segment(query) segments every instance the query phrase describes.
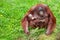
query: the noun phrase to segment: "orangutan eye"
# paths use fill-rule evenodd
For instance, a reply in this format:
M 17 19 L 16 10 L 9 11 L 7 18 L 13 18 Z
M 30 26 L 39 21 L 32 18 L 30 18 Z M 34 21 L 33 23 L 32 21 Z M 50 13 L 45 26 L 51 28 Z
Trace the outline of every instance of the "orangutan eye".
M 40 11 L 39 14 L 42 15 L 43 15 L 43 11 Z

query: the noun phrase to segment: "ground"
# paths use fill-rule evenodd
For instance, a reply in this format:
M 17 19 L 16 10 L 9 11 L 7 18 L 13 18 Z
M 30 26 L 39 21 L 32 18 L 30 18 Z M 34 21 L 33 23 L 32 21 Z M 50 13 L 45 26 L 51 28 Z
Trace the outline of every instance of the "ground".
M 60 1 L 58 0 L 0 0 L 0 40 L 56 40 L 56 36 L 59 31 L 60 33 Z M 32 33 L 28 36 L 25 34 L 24 33 L 21 25 L 21 21 L 24 16 L 26 13 L 33 5 L 40 4 L 40 3 L 47 4 L 50 8 L 56 18 L 56 27 L 54 31 L 50 36 L 46 36 L 45 33 L 45 29 L 41 29 L 35 28 L 37 29 L 33 29 L 29 32 Z

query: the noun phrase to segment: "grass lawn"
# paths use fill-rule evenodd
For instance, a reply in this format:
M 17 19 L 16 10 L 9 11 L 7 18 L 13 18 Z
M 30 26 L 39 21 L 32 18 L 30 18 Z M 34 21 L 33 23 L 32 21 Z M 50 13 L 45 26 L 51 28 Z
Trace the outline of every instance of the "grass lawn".
M 0 0 L 0 40 L 56 40 L 56 36 L 59 31 L 60 33 L 60 20 L 59 22 L 60 18 L 60 1 L 58 0 Z M 42 3 L 43 3 L 48 5 L 52 11 L 54 15 L 56 18 L 56 28 L 54 32 L 49 36 L 46 36 L 45 33 L 45 29 L 38 29 L 38 28 L 30 30 L 31 34 L 28 36 L 24 34 L 21 24 L 21 19 L 24 17 L 25 13 L 34 5 L 38 4 Z

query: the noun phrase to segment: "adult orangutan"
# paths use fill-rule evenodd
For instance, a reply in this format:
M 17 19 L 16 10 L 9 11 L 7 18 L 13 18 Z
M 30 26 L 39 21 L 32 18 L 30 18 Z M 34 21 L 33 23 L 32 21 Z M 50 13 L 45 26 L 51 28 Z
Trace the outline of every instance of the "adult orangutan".
M 31 26 L 33 28 L 37 28 L 35 27 L 42 28 L 46 28 L 46 34 L 48 35 L 52 33 L 56 25 L 56 19 L 53 14 L 49 8 L 46 4 L 38 4 L 36 5 L 29 9 L 29 10 L 25 16 L 22 21 L 22 26 L 24 30 L 25 33 L 28 34 L 29 34 L 29 32 L 28 27 Z

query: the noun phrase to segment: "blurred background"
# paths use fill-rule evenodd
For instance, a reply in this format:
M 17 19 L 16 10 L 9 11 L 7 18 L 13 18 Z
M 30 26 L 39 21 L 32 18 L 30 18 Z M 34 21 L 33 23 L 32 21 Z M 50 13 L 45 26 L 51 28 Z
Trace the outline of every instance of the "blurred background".
M 59 39 L 59 34 L 57 37 L 57 35 L 60 31 L 60 20 L 59 22 L 60 18 L 60 1 L 58 0 L 0 0 L 0 40 L 57 40 L 58 37 Z M 46 36 L 45 33 L 45 29 L 38 29 L 38 28 L 30 30 L 30 34 L 31 33 L 28 37 L 26 34 L 24 34 L 21 24 L 21 21 L 24 16 L 29 9 L 33 6 L 37 4 L 41 4 L 39 3 L 47 4 L 50 8 L 56 18 L 56 24 L 57 22 L 56 27 L 54 31 L 50 36 Z

